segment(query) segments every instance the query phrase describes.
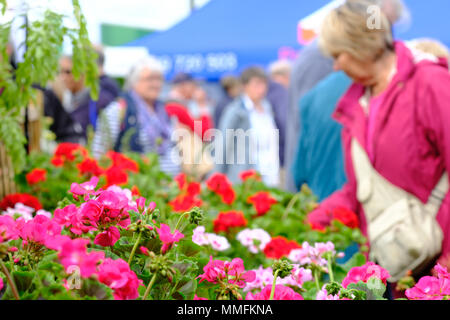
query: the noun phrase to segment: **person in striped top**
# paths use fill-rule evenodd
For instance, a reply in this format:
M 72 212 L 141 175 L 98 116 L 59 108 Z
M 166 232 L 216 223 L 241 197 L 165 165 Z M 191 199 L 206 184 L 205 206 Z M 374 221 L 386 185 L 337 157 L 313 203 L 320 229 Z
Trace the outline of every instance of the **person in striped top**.
M 161 170 L 171 175 L 177 175 L 180 171 L 180 165 L 176 145 L 171 138 L 173 130 L 173 126 L 164 107 L 164 103 L 158 99 L 163 85 L 163 69 L 158 60 L 150 56 L 139 61 L 132 67 L 125 84 L 123 95 L 106 107 L 97 120 L 96 130 L 92 144 L 92 153 L 97 159 L 111 149 L 118 152 L 129 151 L 143 153 L 158 152 Z

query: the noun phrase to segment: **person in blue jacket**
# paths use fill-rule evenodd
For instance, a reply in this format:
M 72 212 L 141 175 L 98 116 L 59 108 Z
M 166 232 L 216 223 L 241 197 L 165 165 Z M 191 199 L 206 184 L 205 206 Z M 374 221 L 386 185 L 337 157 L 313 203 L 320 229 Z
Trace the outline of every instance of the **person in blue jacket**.
M 351 84 L 351 80 L 342 72 L 337 72 L 331 74 L 320 82 L 300 100 L 299 106 L 300 120 L 300 132 L 295 159 L 291 169 L 293 178 L 298 191 L 305 182 L 307 184 L 320 201 L 328 196 L 335 191 L 341 188 L 346 181 L 343 154 L 341 143 L 341 125 L 336 122 L 331 116 L 339 100 L 347 90 Z

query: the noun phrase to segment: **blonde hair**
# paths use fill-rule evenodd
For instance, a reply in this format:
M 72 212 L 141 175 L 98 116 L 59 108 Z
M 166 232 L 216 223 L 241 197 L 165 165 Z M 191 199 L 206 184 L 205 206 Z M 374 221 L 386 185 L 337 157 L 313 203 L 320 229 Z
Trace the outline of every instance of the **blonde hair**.
M 324 54 L 334 57 L 343 52 L 347 52 L 360 61 L 376 60 L 386 49 L 393 50 L 393 39 L 391 25 L 386 15 L 381 11 L 381 7 L 373 4 L 371 1 L 358 0 L 360 1 L 348 1 L 330 12 L 324 20 L 319 36 L 319 45 Z M 379 9 L 374 12 L 373 9 Z M 372 24 L 375 20 L 376 24 Z
M 415 39 L 414 41 L 411 41 L 412 46 L 416 49 L 421 51 L 425 53 L 431 54 L 439 58 L 444 58 L 448 59 L 450 58 L 450 54 L 448 49 L 445 45 L 438 41 L 433 39 L 423 38 L 419 39 Z

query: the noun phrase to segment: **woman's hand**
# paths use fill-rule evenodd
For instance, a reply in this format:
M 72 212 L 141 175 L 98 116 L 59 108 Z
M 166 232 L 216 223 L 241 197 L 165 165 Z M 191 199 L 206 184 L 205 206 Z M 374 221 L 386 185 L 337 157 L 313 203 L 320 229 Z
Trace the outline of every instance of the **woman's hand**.
M 307 215 L 307 223 L 309 223 L 314 230 L 323 230 L 328 226 L 330 225 L 333 218 L 333 216 L 331 212 L 319 206 L 319 207 L 312 211 Z

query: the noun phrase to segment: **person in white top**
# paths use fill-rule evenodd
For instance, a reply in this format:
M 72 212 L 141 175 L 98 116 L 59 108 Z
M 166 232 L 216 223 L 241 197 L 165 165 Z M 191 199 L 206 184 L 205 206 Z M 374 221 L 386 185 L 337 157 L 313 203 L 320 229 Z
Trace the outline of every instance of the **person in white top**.
M 224 140 L 223 148 L 224 163 L 218 165 L 216 170 L 226 174 L 233 183 L 239 181 L 239 173 L 245 170 L 254 169 L 258 171 L 262 176 L 264 182 L 270 186 L 278 186 L 280 169 L 279 158 L 279 133 L 275 124 L 271 104 L 265 99 L 268 85 L 268 80 L 264 70 L 258 67 L 250 67 L 243 71 L 241 75 L 241 79 L 243 84 L 243 94 L 234 100 L 231 104 L 226 107 L 222 118 L 219 125 L 219 129 L 222 133 Z M 250 140 L 247 144 L 247 136 Z M 241 159 L 244 155 L 246 159 Z M 232 135 L 229 135 L 231 129 Z

